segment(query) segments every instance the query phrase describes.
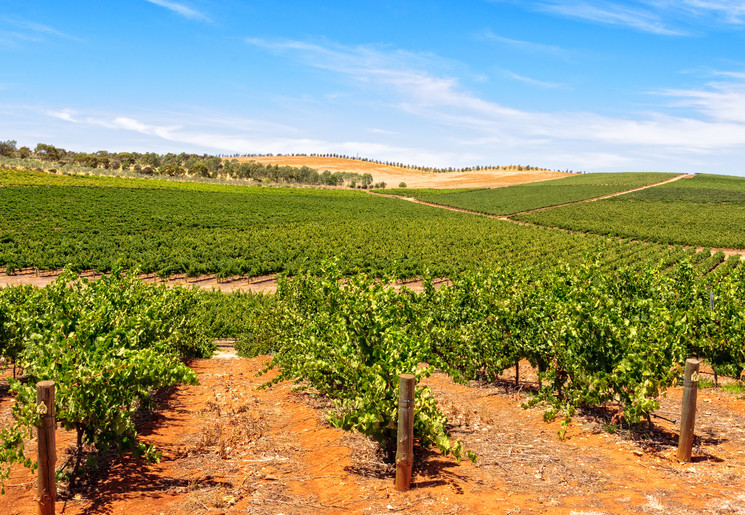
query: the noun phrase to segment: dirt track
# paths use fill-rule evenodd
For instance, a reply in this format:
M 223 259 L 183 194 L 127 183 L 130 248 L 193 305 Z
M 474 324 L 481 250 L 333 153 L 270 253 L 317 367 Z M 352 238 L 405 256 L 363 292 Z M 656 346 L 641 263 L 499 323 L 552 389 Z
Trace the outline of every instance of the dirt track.
M 384 463 L 375 443 L 358 434 L 346 433 L 325 424 L 325 405 L 311 394 L 298 392 L 287 382 L 262 391 L 255 388 L 273 376 L 256 377 L 268 358 L 242 359 L 225 348 L 212 360 L 194 360 L 189 364 L 197 373 L 201 384 L 164 390 L 159 396 L 159 408 L 138 427 L 144 441 L 155 444 L 163 453 L 161 464 L 147 465 L 127 457 L 110 459 L 95 482 L 57 502 L 57 513 L 95 515 L 246 513 L 263 514 L 386 513 L 449 514 L 537 513 L 619 513 L 680 514 L 745 513 L 745 416 L 742 396 L 712 389 L 700 390 L 693 464 L 679 464 L 675 458 L 677 426 L 659 418 L 652 433 L 607 430 L 613 409 L 576 417 L 564 441 L 557 436 L 559 422 L 544 423 L 541 408 L 525 410 L 519 406 L 535 378 L 526 364 L 521 365 L 521 386 L 515 389 L 512 369 L 498 383 L 458 385 L 441 373 L 426 380 L 450 421 L 451 432 L 480 456 L 476 465 L 417 448 L 412 491 L 395 492 L 392 465 Z M 27 469 L 16 467 L 7 483 L 0 514 L 23 515 L 34 512 L 35 478 Z M 673 420 L 680 409 L 680 388 L 673 388 L 662 402 L 660 414 Z M 58 453 L 61 462 L 74 440 L 69 432 L 57 429 Z M 10 398 L 0 396 L 0 422 L 6 423 Z M 35 452 L 35 442 L 30 440 L 28 452 Z

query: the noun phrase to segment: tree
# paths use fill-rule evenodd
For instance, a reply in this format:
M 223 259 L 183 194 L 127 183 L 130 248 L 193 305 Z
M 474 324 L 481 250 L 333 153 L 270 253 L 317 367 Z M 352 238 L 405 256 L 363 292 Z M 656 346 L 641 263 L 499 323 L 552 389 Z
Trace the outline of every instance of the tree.
M 117 158 L 121 165 L 122 169 L 128 170 L 135 162 L 135 157 L 132 153 L 126 152 L 122 152 L 117 154 Z
M 161 175 L 172 176 L 181 176 L 185 174 L 185 170 L 179 165 L 171 163 L 167 163 L 159 168 L 159 172 Z
M 191 165 L 188 169 L 190 174 L 195 176 L 206 177 L 212 177 L 212 173 L 208 167 L 205 163 L 201 161 L 197 161 Z
M 34 151 L 37 156 L 41 159 L 47 161 L 59 161 L 60 157 L 60 149 L 48 144 L 38 143 Z
M 142 159 L 143 164 L 147 165 L 154 168 L 157 168 L 161 166 L 161 159 L 159 155 L 151 152 L 152 153 L 145 153 Z
M 16 153 L 16 140 L 8 140 L 6 141 L 0 141 L 0 156 L 9 157 L 15 157 Z

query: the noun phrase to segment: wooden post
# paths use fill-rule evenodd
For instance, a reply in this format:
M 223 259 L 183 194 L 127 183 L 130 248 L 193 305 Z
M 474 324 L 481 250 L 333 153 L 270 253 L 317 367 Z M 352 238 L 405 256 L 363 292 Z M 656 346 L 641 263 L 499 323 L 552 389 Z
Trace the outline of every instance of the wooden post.
M 687 462 L 691 461 L 692 449 L 694 435 L 695 417 L 697 396 L 698 380 L 697 374 L 701 361 L 691 358 L 686 361 L 685 368 L 683 392 L 681 422 L 679 442 L 677 457 L 678 461 Z
M 519 387 L 519 374 L 520 368 L 519 361 L 517 361 L 515 365 L 515 386 L 518 387 Z
M 399 378 L 398 430 L 397 439 L 395 489 L 399 491 L 407 491 L 410 487 L 413 463 L 413 436 L 414 414 L 415 378 L 412 374 L 402 374 Z
M 54 515 L 55 511 L 56 491 L 55 473 L 56 453 L 56 445 L 55 432 L 56 426 L 54 402 L 55 396 L 55 383 L 51 381 L 42 381 L 37 384 L 37 406 L 41 412 L 41 422 L 37 429 L 38 439 L 38 484 L 37 488 L 38 508 L 38 515 Z
M 538 376 L 538 387 L 539 393 L 542 389 L 542 378 L 541 376 L 542 372 L 543 372 L 541 363 L 540 362 L 537 364 Z

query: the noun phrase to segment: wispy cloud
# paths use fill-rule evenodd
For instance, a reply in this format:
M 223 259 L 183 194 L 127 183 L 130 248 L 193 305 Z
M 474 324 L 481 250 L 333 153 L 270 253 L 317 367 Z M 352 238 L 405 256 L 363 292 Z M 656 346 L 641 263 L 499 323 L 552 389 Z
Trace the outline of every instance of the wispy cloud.
M 678 90 L 674 89 L 666 90 L 662 94 L 675 99 L 674 104 L 678 106 L 692 107 L 710 119 L 725 122 L 734 122 L 744 124 L 743 130 L 745 130 L 745 74 L 734 72 L 724 74 L 733 80 L 712 82 L 704 89 L 690 90 Z
M 526 9 L 600 24 L 631 28 L 643 32 L 667 36 L 682 36 L 698 32 L 708 25 L 717 24 L 740 25 L 745 23 L 745 3 L 741 0 L 632 0 L 623 2 L 610 0 L 537 0 L 529 2 L 520 2 L 516 0 L 491 0 L 495 2 L 502 1 L 510 1 Z
M 718 1 L 696 0 L 678 0 L 676 1 L 666 0 L 661 2 L 650 1 L 653 5 L 657 5 L 661 4 L 665 7 L 687 11 L 695 16 L 713 16 L 726 23 L 735 24 L 741 24 L 745 22 L 745 2 L 736 0 Z
M 515 80 L 538 87 L 551 89 L 556 88 L 560 88 L 564 87 L 562 84 L 543 81 L 529 77 L 521 75 L 511 71 L 507 70 L 503 70 L 504 75 Z
M 533 53 L 541 53 L 564 57 L 568 56 L 569 52 L 559 46 L 543 44 L 530 41 L 518 40 L 505 37 L 495 34 L 491 31 L 487 31 L 481 36 L 485 39 L 497 42 L 517 49 L 523 51 Z
M 81 38 L 65 33 L 48 25 L 43 24 L 16 17 L 0 17 L 0 27 L 3 25 L 9 26 L 17 30 L 4 30 L 0 28 L 0 44 L 4 44 L 10 46 L 14 46 L 26 42 L 41 42 L 48 36 L 79 42 L 83 41 Z
M 415 145 L 391 144 L 350 137 L 321 138 L 308 136 L 308 132 L 297 127 L 211 112 L 194 111 L 174 114 L 150 113 L 142 115 L 87 113 L 74 109 L 39 110 L 26 106 L 21 114 L 16 111 L 14 115 L 29 120 L 34 118 L 34 112 L 44 113 L 47 121 L 40 120 L 36 122 L 50 128 L 55 126 L 54 120 L 65 123 L 58 132 L 71 132 L 63 128 L 72 123 L 76 130 L 95 129 L 99 140 L 115 140 L 119 149 L 141 149 L 144 141 L 147 146 L 159 152 L 176 151 L 227 153 L 250 153 L 257 152 L 282 153 L 341 153 L 349 155 L 374 156 L 402 162 L 435 163 L 451 162 L 461 156 L 456 149 L 436 150 Z M 126 138 L 124 132 L 147 137 L 137 140 L 137 146 L 126 143 L 133 138 Z M 371 129 L 372 134 L 401 135 L 396 132 L 379 129 Z M 56 138 L 55 142 L 61 146 L 64 142 L 64 138 Z M 4 107 L 0 105 L 0 115 Z M 8 113 L 12 115 L 17 108 Z
M 188 19 L 200 21 L 209 21 L 209 18 L 205 14 L 182 3 L 168 0 L 145 0 L 148 2 L 168 9 Z
M 78 123 L 74 116 L 75 116 L 76 112 L 70 109 L 62 109 L 64 110 L 53 111 L 55 110 L 46 112 L 47 115 L 57 119 L 73 123 Z
M 665 114 L 663 105 L 658 112 L 642 113 L 624 118 L 609 117 L 587 112 L 534 112 L 515 109 L 481 97 L 467 90 L 456 77 L 438 75 L 417 66 L 422 62 L 417 56 L 370 47 L 349 47 L 333 44 L 327 46 L 297 41 L 248 40 L 252 44 L 278 52 L 287 52 L 307 65 L 338 73 L 347 79 L 384 91 L 389 104 L 400 110 L 442 126 L 457 127 L 468 132 L 469 138 L 475 134 L 511 145 L 537 141 L 554 144 L 563 141 L 580 141 L 587 145 L 598 143 L 613 145 L 632 145 L 645 148 L 658 147 L 681 152 L 707 152 L 745 144 L 745 81 L 733 81 L 726 86 L 714 84 L 702 91 L 665 91 L 665 95 L 675 98 L 675 102 L 696 109 L 688 116 L 673 116 Z M 513 74 L 513 78 L 542 85 L 540 81 Z M 391 94 L 399 100 L 392 102 Z
M 630 27 L 645 32 L 663 35 L 682 35 L 686 32 L 668 26 L 658 11 L 642 6 L 630 6 L 626 3 L 599 1 L 592 2 L 574 1 L 565 1 L 542 2 L 538 4 L 538 9 L 542 11 L 592 22 Z
M 371 129 L 367 129 L 372 133 L 376 134 L 389 135 L 400 135 L 400 132 L 392 131 L 383 129 L 375 128 L 369 128 Z
M 382 159 L 445 166 L 462 166 L 483 163 L 519 162 L 574 169 L 660 169 L 661 162 L 671 170 L 699 166 L 710 172 L 710 163 L 726 153 L 734 163 L 745 145 L 745 75 L 738 70 L 717 72 L 715 81 L 697 88 L 663 90 L 649 97 L 659 100 L 657 109 L 614 117 L 586 111 L 534 111 L 518 109 L 469 90 L 459 77 L 443 73 L 435 56 L 402 52 L 388 47 L 350 46 L 282 40 L 247 40 L 252 45 L 322 71 L 353 94 L 337 107 L 347 114 L 359 107 L 354 101 L 364 96 L 366 109 L 373 108 L 376 119 L 365 118 L 365 113 L 359 111 L 355 121 L 338 128 L 306 123 L 288 116 L 291 125 L 274 124 L 268 121 L 193 110 L 187 113 L 118 112 L 101 115 L 70 109 L 45 109 L 48 126 L 90 127 L 118 142 L 125 141 L 127 132 L 143 141 L 159 142 L 162 147 L 226 153 L 241 152 L 336 152 L 363 155 Z M 329 109 L 329 104 L 319 104 L 317 110 Z

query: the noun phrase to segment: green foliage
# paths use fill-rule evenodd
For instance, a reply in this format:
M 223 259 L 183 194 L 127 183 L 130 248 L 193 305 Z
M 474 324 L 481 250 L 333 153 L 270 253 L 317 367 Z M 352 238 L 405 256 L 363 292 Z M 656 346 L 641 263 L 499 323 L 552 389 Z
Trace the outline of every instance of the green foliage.
M 562 261 L 579 262 L 591 256 L 602 261 L 615 260 L 620 253 L 650 247 L 642 244 L 520 226 L 353 191 L 287 188 L 265 188 L 122 178 L 63 176 L 0 169 L 0 222 L 0 266 L 12 269 L 34 266 L 44 269 L 111 270 L 120 259 L 127 268 L 140 267 L 144 273 L 197 275 L 215 273 L 222 277 L 237 275 L 254 276 L 284 271 L 291 274 L 337 256 L 346 275 L 360 271 L 379 276 L 392 273 L 401 277 L 421 276 L 426 269 L 436 276 L 446 276 L 485 265 L 539 265 L 548 270 Z M 669 252 L 666 247 L 651 246 L 661 255 Z
M 56 384 L 56 417 L 64 428 L 77 431 L 80 454 L 83 446 L 92 446 L 100 453 L 112 449 L 155 461 L 160 456 L 153 446 L 139 441 L 133 418 L 134 412 L 149 407 L 151 390 L 184 382 L 196 383 L 196 376 L 178 357 L 187 355 L 210 356 L 214 347 L 188 315 L 193 311 L 199 292 L 142 283 L 135 274 L 125 274 L 116 268 L 111 275 L 90 283 L 67 270 L 51 285 L 43 289 L 23 290 L 23 295 L 17 295 L 7 326 L 23 347 L 17 358 L 24 371 L 24 381 L 10 380 L 11 390 L 17 401 L 13 409 L 14 425 L 2 431 L 2 453 L 0 459 L 8 464 L 18 461 L 30 464 L 23 456 L 23 435 L 29 433 L 39 418 L 35 415 L 36 382 L 52 379 Z
M 4 141 L 0 141 L 0 156 L 5 157 L 11 158 L 15 157 L 17 153 L 16 144 L 17 142 L 14 140 L 8 140 Z
M 517 216 L 516 219 L 542 225 L 668 244 L 673 244 L 741 249 L 745 248 L 745 233 L 741 230 L 745 223 L 745 179 L 737 177 L 699 175 L 690 179 L 684 179 L 636 192 L 596 202 L 566 206 L 540 212 Z
M 487 189 L 422 189 L 390 190 L 389 193 L 414 198 L 428 202 L 496 215 L 507 215 L 529 210 L 569 203 L 606 195 L 655 183 L 674 177 L 676 174 L 652 173 L 595 173 L 499 188 Z
M 605 269 L 597 263 L 567 266 L 539 275 L 531 268 L 505 268 L 461 274 L 437 291 L 427 282 L 423 294 L 395 289 L 360 275 L 343 281 L 339 270 L 332 267 L 319 278 L 304 274 L 281 282 L 276 302 L 256 332 L 254 341 L 268 340 L 275 355 L 273 365 L 281 370 L 277 380 L 292 379 L 311 385 L 337 403 L 330 420 L 341 427 L 359 430 L 383 442 L 395 423 L 396 379 L 400 373 L 413 373 L 419 378 L 427 377 L 435 366 L 459 381 L 492 380 L 520 360 L 527 359 L 538 371 L 544 385 L 527 404 L 546 403 L 546 420 L 561 416 L 563 433 L 577 408 L 616 403 L 629 423 L 643 421 L 658 406 L 657 397 L 678 379 L 685 359 L 692 356 L 703 358 L 721 374 L 739 377 L 745 367 L 745 347 L 743 343 L 745 309 L 745 269 L 739 268 L 718 283 L 715 308 L 711 311 L 707 286 L 698 281 L 692 263 L 684 260 L 669 274 L 662 274 L 659 267 Z M 426 389 L 421 396 L 420 438 L 447 451 L 440 428 L 444 419 L 429 404 Z
M 745 385 L 741 382 L 734 382 L 730 383 L 726 383 L 721 385 L 721 389 L 728 392 L 736 394 L 741 394 L 745 393 Z
M 0 358 L 4 358 L 6 361 L 16 363 L 20 355 L 24 348 L 23 337 L 18 331 L 17 327 L 13 322 L 14 318 L 14 314 L 18 306 L 25 304 L 28 298 L 33 294 L 34 290 L 31 286 L 19 286 L 17 287 L 0 289 Z
M 427 313 L 417 295 L 406 289 L 398 291 L 360 274 L 342 283 L 338 270 L 330 268 L 319 278 L 307 275 L 281 280 L 277 296 L 278 315 L 274 319 L 279 326 L 275 333 L 282 334 L 271 365 L 281 371 L 272 384 L 288 378 L 311 386 L 334 401 L 336 407 L 329 415 L 330 424 L 349 430 L 355 430 L 372 437 L 386 447 L 394 436 L 397 420 L 398 379 L 401 374 L 413 374 L 418 381 L 430 375 L 433 370 L 432 365 L 422 365 L 431 355 Z M 444 453 L 451 453 L 459 458 L 472 455 L 464 450 L 460 442 L 451 442 L 445 429 L 446 419 L 439 411 L 428 387 L 417 386 L 415 394 L 414 432 L 424 447 L 435 445 Z
M 240 350 L 241 345 L 246 345 L 260 320 L 263 313 L 269 312 L 274 304 L 274 295 L 267 295 L 248 293 L 240 291 L 225 293 L 218 291 L 201 291 L 199 295 L 199 301 L 191 315 L 194 319 L 194 324 L 199 327 L 212 339 L 236 338 L 241 340 L 236 343 L 236 348 Z M 267 348 L 257 354 L 266 354 L 271 351 Z

